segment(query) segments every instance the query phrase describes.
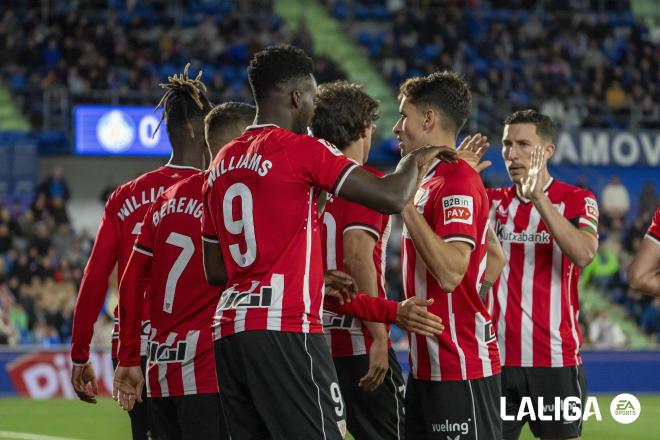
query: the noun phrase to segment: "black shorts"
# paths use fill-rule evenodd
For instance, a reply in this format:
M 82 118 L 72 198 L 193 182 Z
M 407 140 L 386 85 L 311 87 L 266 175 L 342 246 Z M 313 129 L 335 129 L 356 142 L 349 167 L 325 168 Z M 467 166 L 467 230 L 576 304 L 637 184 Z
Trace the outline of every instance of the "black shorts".
M 362 355 L 333 358 L 343 398 L 346 404 L 348 430 L 356 440 L 380 439 L 385 440 L 404 440 L 404 400 L 405 386 L 401 370 L 394 351 L 389 349 L 389 370 L 386 374 L 384 382 L 374 391 L 366 391 L 358 386 L 359 380 L 369 371 L 369 358 L 368 354 Z
M 229 440 L 229 436 L 223 421 L 221 404 L 217 393 L 155 398 L 151 398 L 149 408 L 158 440 L 182 440 L 215 439 Z
M 506 414 L 516 416 L 518 412 L 523 397 L 530 397 L 535 411 L 537 411 L 538 397 L 543 397 L 545 410 L 543 414 L 550 415 L 555 413 L 554 403 L 557 396 L 563 399 L 570 397 L 577 397 L 582 403 L 582 409 L 586 401 L 586 385 L 582 366 L 546 368 L 532 367 L 502 367 L 502 394 L 506 399 Z M 503 439 L 508 440 L 517 440 L 525 423 L 529 422 L 530 428 L 535 437 L 561 439 L 580 437 L 582 429 L 582 419 L 573 422 L 559 420 L 545 421 L 538 420 L 538 414 L 536 421 L 528 419 L 503 422 Z
M 142 392 L 142 404 L 136 401 L 132 410 L 128 412 L 130 418 L 132 435 L 133 440 L 147 440 L 154 437 L 154 433 L 153 424 L 151 420 L 148 408 L 150 399 L 147 398 L 147 387 L 145 382 Z M 142 355 L 141 360 L 141 368 L 146 381 L 146 367 L 147 357 Z M 112 361 L 114 370 L 116 370 L 118 364 L 118 360 L 113 358 Z
M 406 421 L 406 438 L 413 440 L 445 440 L 449 439 L 472 440 L 500 440 L 502 432 L 499 404 L 501 390 L 499 374 L 485 378 L 461 381 L 435 381 L 417 380 L 410 376 L 407 385 L 405 405 Z
M 215 353 L 221 399 L 231 437 L 235 440 L 255 440 L 270 439 L 274 440 L 311 439 L 341 440 L 346 430 L 346 416 L 345 407 L 328 347 L 322 334 L 311 334 L 268 331 L 245 331 L 215 341 Z

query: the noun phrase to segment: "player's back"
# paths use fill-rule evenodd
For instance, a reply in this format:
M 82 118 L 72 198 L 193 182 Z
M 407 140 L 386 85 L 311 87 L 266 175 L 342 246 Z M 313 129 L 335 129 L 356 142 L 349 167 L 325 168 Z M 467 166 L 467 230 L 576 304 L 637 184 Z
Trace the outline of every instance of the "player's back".
M 463 160 L 453 164 L 439 163 L 431 167 L 414 198 L 415 205 L 435 233 L 446 242 L 464 242 L 472 248 L 466 272 L 461 282 L 450 292 L 443 288 L 438 281 L 429 271 L 415 247 L 408 231 L 404 228 L 402 249 L 405 280 L 404 285 L 407 297 L 434 298 L 435 302 L 429 309 L 443 319 L 446 329 L 442 336 L 428 338 L 411 336 L 411 355 L 413 362 L 413 373 L 416 378 L 428 380 L 462 380 L 486 377 L 499 373 L 499 355 L 490 316 L 478 293 L 485 269 L 487 248 L 488 200 L 479 175 Z
M 198 173 L 173 185 L 158 198 L 147 212 L 141 233 L 135 244 L 135 250 L 152 255 L 151 274 L 148 286 L 149 310 L 151 329 L 149 344 L 149 389 L 151 397 L 160 396 L 215 392 L 216 387 L 211 329 L 212 318 L 221 290 L 208 284 L 204 275 L 201 233 L 203 173 Z M 166 369 L 168 380 L 158 374 L 161 369 Z
M 228 289 L 223 296 L 219 309 L 222 336 L 246 330 L 262 329 L 298 332 L 321 332 L 320 313 L 323 278 L 317 201 L 320 187 L 337 191 L 350 169 L 356 166 L 331 145 L 309 136 L 299 135 L 272 125 L 250 127 L 239 137 L 227 145 L 219 152 L 211 166 L 205 186 L 205 206 L 208 210 L 209 219 L 204 221 L 204 239 L 211 242 L 219 241 L 228 275 Z

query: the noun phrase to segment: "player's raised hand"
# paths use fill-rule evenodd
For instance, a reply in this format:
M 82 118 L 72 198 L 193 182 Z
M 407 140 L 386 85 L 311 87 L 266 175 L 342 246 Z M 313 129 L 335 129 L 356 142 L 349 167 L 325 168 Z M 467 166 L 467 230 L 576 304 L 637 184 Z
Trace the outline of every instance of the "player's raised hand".
M 329 270 L 324 273 L 325 291 L 325 295 L 331 296 L 336 298 L 340 305 L 346 303 L 350 303 L 357 293 L 357 284 L 353 277 L 343 272 L 336 270 Z
M 142 389 L 144 385 L 144 378 L 140 366 L 126 367 L 118 366 L 115 372 L 113 382 L 113 399 L 117 401 L 124 410 L 131 411 L 136 401 L 142 403 Z
M 427 311 L 427 307 L 433 304 L 434 300 L 430 299 L 425 300 L 417 297 L 413 297 L 399 303 L 397 307 L 396 325 L 410 332 L 416 333 L 423 336 L 432 336 L 441 334 L 444 330 L 441 318 Z
M 358 386 L 366 391 L 373 391 L 382 384 L 389 369 L 388 339 L 374 339 L 369 351 L 369 367 L 368 371 L 359 381 Z
M 98 388 L 94 370 L 90 362 L 85 365 L 74 365 L 72 369 L 71 382 L 74 389 L 79 399 L 85 402 L 95 404 L 97 403 L 96 398 L 98 394 Z
M 545 157 L 543 151 L 543 147 L 540 145 L 536 145 L 531 154 L 531 158 L 527 176 L 521 181 L 521 189 L 523 197 L 533 200 L 543 193 L 541 173 L 545 165 Z
M 482 157 L 488 149 L 490 145 L 488 142 L 487 137 L 478 133 L 473 136 L 466 136 L 458 147 L 457 152 L 458 158 L 464 160 L 474 169 L 479 173 L 491 165 L 493 165 L 491 161 L 480 162 Z

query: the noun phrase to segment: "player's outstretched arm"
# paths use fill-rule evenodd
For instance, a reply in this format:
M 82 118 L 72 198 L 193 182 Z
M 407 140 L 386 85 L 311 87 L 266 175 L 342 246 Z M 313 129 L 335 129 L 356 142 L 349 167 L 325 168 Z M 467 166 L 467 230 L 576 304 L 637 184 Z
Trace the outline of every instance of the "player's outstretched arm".
M 94 245 L 84 272 L 74 311 L 72 328 L 71 357 L 73 363 L 72 372 L 72 384 L 75 392 L 80 399 L 89 403 L 96 403 L 95 397 L 98 388 L 93 368 L 89 362 L 89 351 L 95 323 L 104 303 L 108 288 L 108 280 L 117 262 L 117 245 L 119 238 L 110 212 L 106 203 L 105 211 L 99 227 Z
M 203 259 L 205 276 L 208 283 L 214 286 L 223 287 L 226 285 L 228 278 L 220 246 L 217 242 L 208 241 L 204 238 L 203 245 Z
M 456 154 L 454 150 L 448 147 L 425 146 L 405 156 L 399 163 L 395 171 L 380 178 L 359 167 L 355 168 L 347 177 L 338 194 L 342 198 L 361 204 L 378 212 L 388 214 L 399 213 L 417 189 L 419 176 L 423 174 L 433 159 L 437 157 L 442 160 L 452 162 L 456 160 Z
M 545 159 L 541 145 L 537 146 L 533 152 L 528 176 L 523 182 L 522 187 L 523 195 L 531 200 L 540 214 L 550 233 L 564 254 L 579 268 L 583 268 L 589 264 L 595 256 L 598 246 L 596 231 L 590 231 L 579 229 L 560 213 L 545 193 L 539 176 L 545 167 Z
M 120 322 L 119 335 L 118 357 L 119 365 L 125 367 L 140 366 L 141 325 L 144 293 L 147 288 L 151 270 L 152 258 L 149 251 L 134 247 L 119 285 L 119 318 Z
M 652 295 L 660 297 L 660 244 L 648 236 L 643 239 L 639 249 L 628 269 L 628 280 L 630 288 L 636 290 Z
M 325 297 L 324 308 L 334 313 L 350 315 L 366 321 L 394 324 L 407 331 L 416 333 L 423 336 L 432 336 L 441 334 L 444 330 L 441 318 L 426 309 L 434 303 L 433 299 L 426 300 L 415 297 L 399 302 L 358 293 L 351 303 L 340 304 L 334 297 Z

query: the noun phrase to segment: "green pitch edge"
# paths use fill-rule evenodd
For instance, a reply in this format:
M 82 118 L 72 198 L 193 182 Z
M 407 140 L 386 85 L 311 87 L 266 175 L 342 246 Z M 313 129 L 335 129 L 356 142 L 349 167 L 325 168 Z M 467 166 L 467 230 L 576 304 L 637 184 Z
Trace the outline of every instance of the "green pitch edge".
M 312 37 L 316 52 L 328 56 L 333 60 L 344 70 L 351 81 L 363 84 L 366 92 L 371 96 L 379 100 L 381 106 L 377 132 L 380 138 L 392 137 L 391 129 L 398 119 L 398 105 L 392 89 L 384 80 L 377 70 L 369 63 L 368 56 L 354 43 L 339 22 L 330 15 L 325 7 L 315 0 L 277 0 L 275 4 L 275 12 L 283 18 L 290 29 L 297 29 L 302 18 L 306 21 L 307 28 Z
M 0 131 L 28 131 L 30 128 L 29 124 L 19 111 L 15 106 L 9 93 L 4 87 L 0 86 Z

